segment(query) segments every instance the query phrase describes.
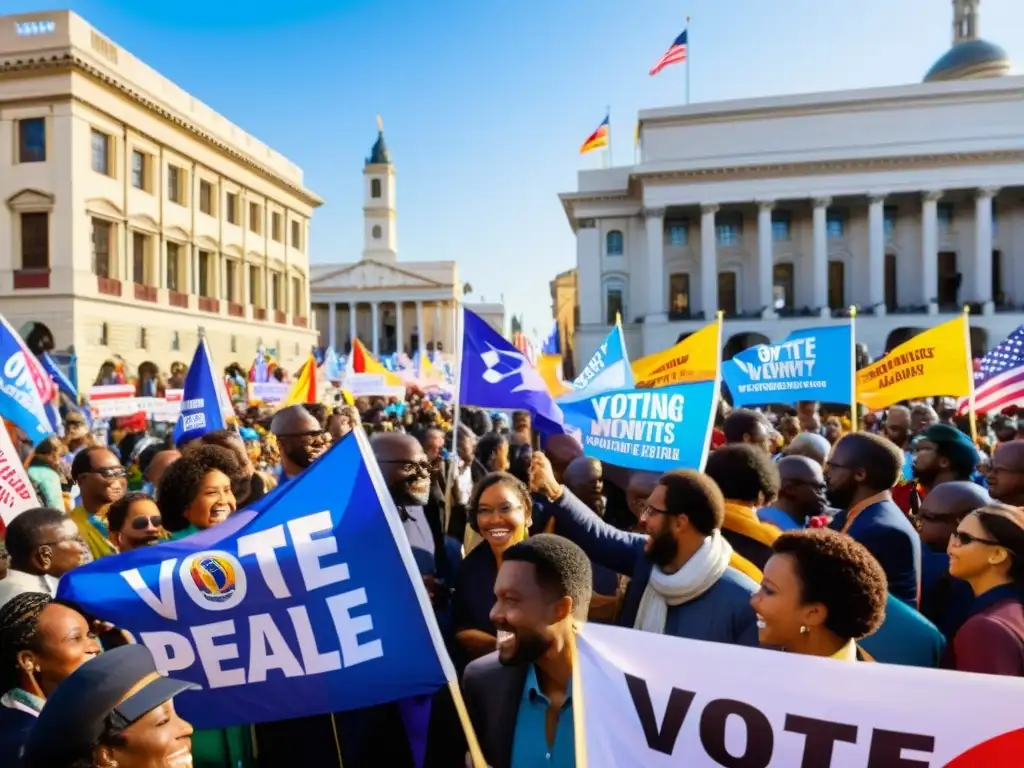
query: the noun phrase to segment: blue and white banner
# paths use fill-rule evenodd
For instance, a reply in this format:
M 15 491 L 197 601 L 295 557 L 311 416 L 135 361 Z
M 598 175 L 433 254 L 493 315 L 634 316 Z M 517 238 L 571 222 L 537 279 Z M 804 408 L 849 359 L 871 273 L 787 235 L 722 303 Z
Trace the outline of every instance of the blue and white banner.
M 588 395 L 603 391 L 633 389 L 634 379 L 627 353 L 621 325 L 617 323 L 605 340 L 596 350 L 585 367 L 572 383 L 574 392 L 567 395 L 566 399 L 578 399 L 580 391 L 585 390 Z
M 680 468 L 701 469 L 710 437 L 717 400 L 718 384 L 712 381 L 653 389 L 630 389 L 600 392 L 569 402 L 560 402 L 566 424 L 578 429 L 585 455 L 613 465 L 658 473 Z
M 152 651 L 159 671 L 199 684 L 203 690 L 184 694 L 175 701 L 185 718 L 202 729 L 285 719 L 359 708 L 433 692 L 456 678 L 397 512 L 362 431 L 357 430 L 336 444 L 304 473 L 222 524 L 180 540 L 100 559 L 66 574 L 59 583 L 58 596 L 127 631 Z
M 780 343 L 750 347 L 722 364 L 722 376 L 729 389 L 735 406 L 778 404 L 793 404 L 799 401 L 846 403 L 852 402 L 853 374 L 853 341 L 851 324 L 796 330 Z
M 47 373 L 16 332 L 4 318 L 0 315 L 0 417 L 11 422 L 24 432 L 34 446 L 54 432 L 45 404 L 56 390 Z
M 214 373 L 212 360 L 204 338 L 200 338 L 185 379 L 181 404 L 181 411 L 174 429 L 173 436 L 175 445 L 180 446 L 213 431 L 225 429 L 226 425 L 221 397 L 221 391 L 225 389 L 223 381 L 219 380 Z

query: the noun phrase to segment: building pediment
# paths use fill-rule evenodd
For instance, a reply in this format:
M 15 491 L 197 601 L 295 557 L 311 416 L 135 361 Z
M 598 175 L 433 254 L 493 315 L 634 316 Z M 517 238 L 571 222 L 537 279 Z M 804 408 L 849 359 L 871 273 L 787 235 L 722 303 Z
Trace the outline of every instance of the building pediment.
M 224 246 L 223 251 L 226 255 L 239 259 L 241 259 L 243 255 L 243 250 L 238 246 L 233 244 L 229 244 Z
M 133 214 L 129 216 L 129 225 L 134 229 L 143 231 L 153 234 L 159 233 L 159 225 L 153 218 L 145 214 Z
M 211 237 L 205 235 L 201 235 L 196 238 L 196 244 L 202 249 L 216 251 L 219 247 L 217 242 Z
M 183 242 L 187 242 L 191 241 L 191 234 L 187 231 L 180 227 L 174 226 L 165 227 L 165 236 L 172 240 Z
M 38 190 L 25 188 L 19 191 L 7 199 L 6 203 L 9 209 L 13 212 L 26 212 L 46 210 L 52 209 L 54 202 L 54 196 Z
M 122 208 L 107 198 L 91 198 L 86 201 L 86 208 L 87 212 L 104 217 L 122 219 L 124 214 Z
M 364 260 L 335 271 L 320 275 L 314 278 L 310 290 L 319 291 L 348 290 L 368 290 L 402 288 L 434 289 L 448 287 L 441 283 L 416 273 L 413 268 L 402 268 L 372 260 Z

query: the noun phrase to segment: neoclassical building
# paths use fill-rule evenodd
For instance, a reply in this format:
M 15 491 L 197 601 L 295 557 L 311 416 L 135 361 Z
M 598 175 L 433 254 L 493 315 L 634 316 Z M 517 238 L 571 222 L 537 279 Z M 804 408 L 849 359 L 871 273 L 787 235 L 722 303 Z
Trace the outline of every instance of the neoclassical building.
M 780 340 L 797 327 L 842 321 L 856 305 L 858 337 L 875 357 L 896 343 L 971 306 L 972 341 L 979 354 L 1024 322 L 1024 77 L 1009 76 L 1010 63 L 1001 48 L 978 38 L 978 0 L 954 0 L 953 46 L 916 85 L 742 100 L 641 111 L 640 120 L 641 158 L 637 165 L 579 172 L 578 190 L 559 196 L 577 237 L 579 316 L 576 358 L 588 358 L 620 312 L 633 357 L 667 347 L 723 311 L 732 351 L 766 339 Z
M 304 185 L 303 170 L 152 69 L 70 11 L 0 16 L 0 312 L 17 328 L 34 328 L 41 344 L 76 356 L 83 390 L 105 361 L 119 354 L 133 372 L 143 362 L 153 362 L 166 373 L 174 361 L 190 362 L 201 327 L 205 332 L 215 361 L 220 368 L 236 361 L 248 366 L 261 342 L 288 368 L 296 371 L 317 340 L 309 318 L 308 246 L 311 216 L 323 201 Z
M 361 260 L 353 263 L 314 264 L 311 268 L 312 309 L 321 344 L 346 354 L 356 337 L 377 356 L 404 351 L 412 356 L 416 350 L 452 351 L 454 347 L 454 311 L 464 292 L 464 285 L 460 282 L 457 263 L 453 261 L 399 261 L 397 237 L 396 171 L 381 128 L 363 167 L 364 204 L 363 209 L 364 247 Z M 468 307 L 479 314 L 500 332 L 504 333 L 505 316 L 503 303 L 466 303 Z

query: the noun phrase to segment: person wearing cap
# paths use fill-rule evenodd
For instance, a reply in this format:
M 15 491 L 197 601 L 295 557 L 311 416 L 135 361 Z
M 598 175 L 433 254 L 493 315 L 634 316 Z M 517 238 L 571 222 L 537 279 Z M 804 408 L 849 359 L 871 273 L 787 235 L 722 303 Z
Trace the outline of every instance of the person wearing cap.
M 999 504 L 982 507 L 966 516 L 949 539 L 950 575 L 968 582 L 975 597 L 970 616 L 957 631 L 947 650 L 944 666 L 960 671 L 1020 677 L 1024 677 L 1024 545 L 1024 510 Z
M 56 687 L 29 734 L 22 757 L 22 768 L 144 768 L 155 765 L 187 767 L 192 765 L 191 746 L 192 726 L 176 713 L 173 700 L 179 693 L 197 688 L 194 684 L 165 677 L 158 673 L 151 652 L 143 645 L 126 645 L 100 655 L 80 667 Z
M 925 429 L 914 442 L 913 468 L 916 485 L 907 497 L 907 506 L 900 505 L 905 512 L 916 515 L 925 496 L 938 485 L 947 482 L 969 482 L 979 462 L 979 452 L 969 436 L 953 426 L 935 423 Z

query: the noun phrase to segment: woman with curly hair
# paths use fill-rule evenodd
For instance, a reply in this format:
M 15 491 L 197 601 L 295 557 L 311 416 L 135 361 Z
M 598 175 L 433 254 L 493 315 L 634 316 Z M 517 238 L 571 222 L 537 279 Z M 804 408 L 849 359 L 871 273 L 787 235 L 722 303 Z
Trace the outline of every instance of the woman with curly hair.
M 762 646 L 776 647 L 789 652 L 825 657 L 846 661 L 873 660 L 856 645 L 856 641 L 874 632 L 884 621 L 888 582 L 881 566 L 864 546 L 849 537 L 828 529 L 789 531 L 778 537 L 772 545 L 772 554 L 765 566 L 760 590 L 751 597 L 751 605 L 756 612 L 759 640 Z
M 232 489 L 232 482 L 245 474 L 245 470 L 235 452 L 217 445 L 197 445 L 190 448 L 166 470 L 160 482 L 157 498 L 164 527 L 173 541 L 224 522 L 236 510 L 236 501 Z
M 47 698 L 60 683 L 82 664 L 100 653 L 101 648 L 86 618 L 72 607 L 55 601 L 47 594 L 27 592 L 15 596 L 0 608 L 0 731 L 0 766 L 14 766 L 19 764 L 19 753 Z

